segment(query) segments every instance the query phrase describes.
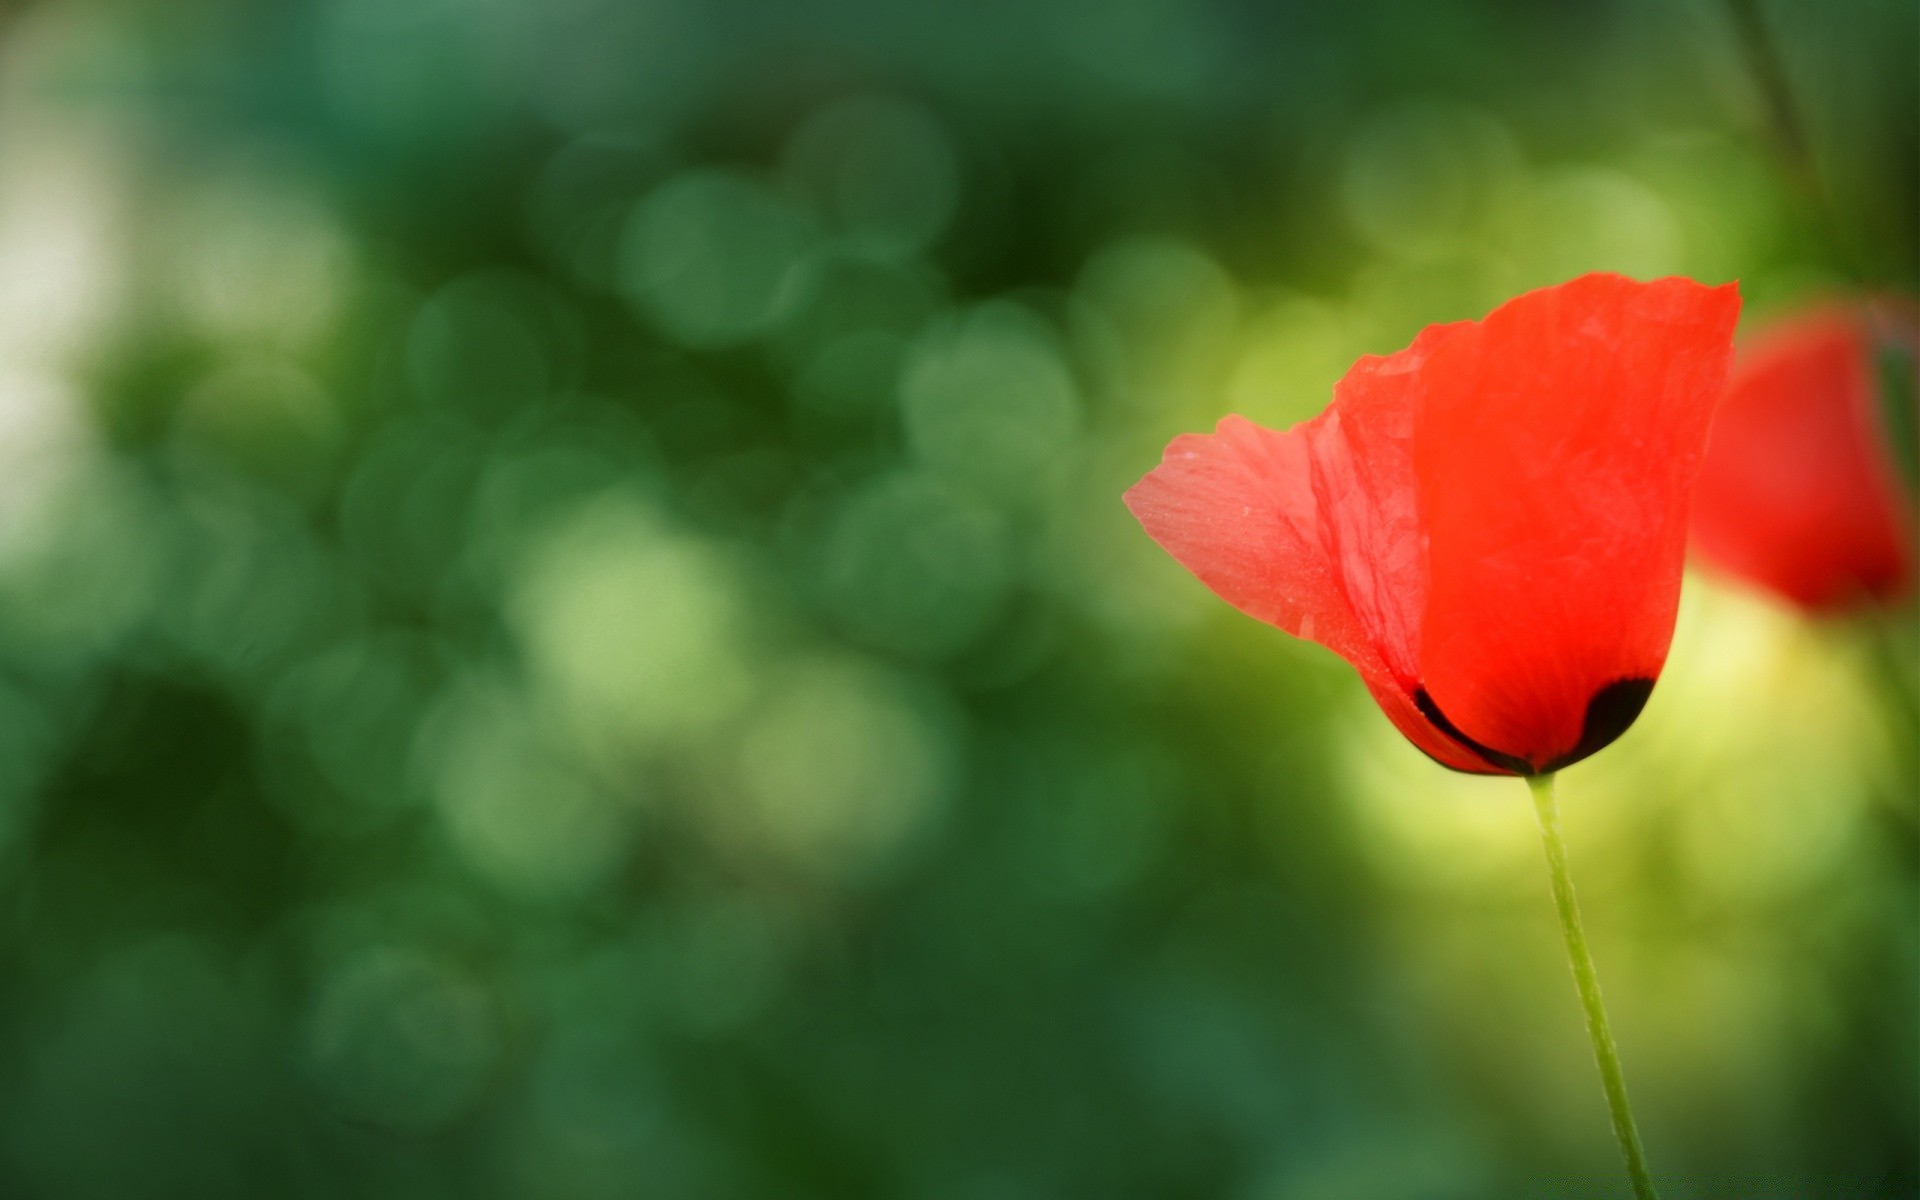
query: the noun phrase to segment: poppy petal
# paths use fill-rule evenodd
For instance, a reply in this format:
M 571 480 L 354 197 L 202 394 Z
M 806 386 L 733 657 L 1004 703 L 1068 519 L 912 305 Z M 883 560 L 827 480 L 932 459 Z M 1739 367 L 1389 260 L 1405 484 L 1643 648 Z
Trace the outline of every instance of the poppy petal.
M 1436 326 L 1400 356 L 1363 359 L 1341 384 L 1329 412 L 1283 433 L 1229 415 L 1211 435 L 1182 435 L 1168 446 L 1162 464 L 1126 493 L 1126 503 L 1151 537 L 1218 595 L 1250 615 L 1328 647 L 1354 665 L 1387 716 L 1418 747 L 1444 765 L 1463 771 L 1486 772 L 1497 769 L 1442 732 L 1421 714 L 1413 698 L 1421 587 L 1420 541 L 1412 485 L 1412 372 L 1447 330 Z
M 1186 434 L 1169 443 L 1161 464 L 1126 493 L 1125 503 L 1151 537 L 1218 595 L 1246 613 L 1300 637 L 1320 642 L 1357 666 L 1380 661 L 1356 619 L 1320 539 L 1320 518 L 1304 426 L 1283 433 L 1258 426 L 1237 415 L 1222 419 L 1212 435 Z
M 1893 599 L 1904 591 L 1913 573 L 1912 534 L 1877 408 L 1871 336 L 1856 314 L 1836 309 L 1809 315 L 1771 332 L 1743 353 L 1718 414 L 1696 494 L 1693 527 L 1696 545 L 1709 564 L 1768 589 L 1811 611 L 1832 610 L 1866 598 Z
M 1336 385 L 1333 403 L 1325 413 L 1298 428 L 1309 444 L 1322 545 L 1326 548 L 1347 600 L 1368 639 L 1409 697 L 1418 685 L 1420 636 L 1425 594 L 1425 562 L 1414 463 L 1421 369 L 1437 348 L 1467 324 L 1428 326 L 1406 350 L 1386 357 L 1363 356 Z
M 1556 769 L 1611 742 L 1630 723 L 1664 662 L 1678 603 L 1689 499 L 1714 406 L 1724 384 L 1739 298 L 1734 285 L 1711 288 L 1680 278 L 1641 284 L 1617 275 L 1597 274 L 1521 296 L 1437 345 L 1421 371 L 1420 433 L 1413 455 L 1422 525 L 1427 535 L 1427 588 L 1420 662 L 1422 682 L 1434 711 L 1464 737 L 1542 770 Z

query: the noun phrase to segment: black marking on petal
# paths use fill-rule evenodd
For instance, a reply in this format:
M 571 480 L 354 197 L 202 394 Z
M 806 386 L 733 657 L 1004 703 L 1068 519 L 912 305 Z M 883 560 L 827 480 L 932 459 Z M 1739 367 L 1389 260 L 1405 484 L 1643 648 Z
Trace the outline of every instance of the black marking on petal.
M 1467 736 L 1445 716 L 1423 686 L 1413 692 L 1413 700 L 1417 709 L 1444 734 L 1497 768 L 1523 776 L 1530 776 L 1536 773 L 1532 765 L 1524 759 L 1497 751 Z M 1589 709 L 1589 723 L 1592 717 Z
M 1612 743 L 1630 727 L 1643 709 L 1654 686 L 1654 680 L 1646 678 L 1627 678 L 1610 683 L 1595 692 L 1588 703 L 1580 741 L 1572 751 L 1548 765 L 1546 771 L 1557 771 L 1594 753 Z

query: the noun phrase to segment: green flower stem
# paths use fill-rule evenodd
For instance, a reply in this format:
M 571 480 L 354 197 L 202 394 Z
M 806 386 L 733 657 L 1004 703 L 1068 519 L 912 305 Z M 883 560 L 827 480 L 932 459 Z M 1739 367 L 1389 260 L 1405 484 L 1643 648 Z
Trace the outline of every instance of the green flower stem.
M 1570 962 L 1585 1015 L 1588 1030 L 1610 1110 L 1614 1132 L 1623 1153 L 1637 1200 L 1658 1200 L 1630 1106 L 1616 1048 L 1600 992 L 1598 981 L 1582 924 L 1567 861 L 1553 786 L 1554 775 L 1550 773 L 1528 777 L 1550 871 L 1551 883 Z

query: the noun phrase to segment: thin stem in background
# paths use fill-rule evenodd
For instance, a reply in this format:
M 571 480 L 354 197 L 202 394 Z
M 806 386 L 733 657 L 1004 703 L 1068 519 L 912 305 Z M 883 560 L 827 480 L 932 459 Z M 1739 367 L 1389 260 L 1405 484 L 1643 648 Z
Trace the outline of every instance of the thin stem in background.
M 1577 905 L 1561 832 L 1552 773 L 1528 777 L 1549 866 L 1552 889 L 1571 965 L 1611 1115 L 1613 1128 L 1625 1160 L 1637 1200 L 1658 1200 L 1627 1095 L 1625 1084 Z
M 1727 0 L 1747 66 L 1766 110 L 1766 123 L 1790 184 L 1806 205 L 1833 264 L 1858 278 L 1863 275 L 1849 248 L 1843 226 L 1823 182 L 1786 70 L 1759 0 Z
M 1766 107 L 1768 121 L 1783 157 L 1801 190 L 1813 195 L 1819 192 L 1818 177 L 1807 137 L 1794 102 L 1782 61 L 1776 51 L 1758 0 L 1728 0 L 1749 68 Z

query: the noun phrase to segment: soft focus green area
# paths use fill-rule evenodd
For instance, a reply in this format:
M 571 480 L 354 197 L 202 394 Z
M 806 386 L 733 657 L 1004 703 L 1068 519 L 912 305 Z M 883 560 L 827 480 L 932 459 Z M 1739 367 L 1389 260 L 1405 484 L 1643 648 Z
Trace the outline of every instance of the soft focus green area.
M 106 0 L 16 7 L 0 19 L 0 1195 L 26 1198 L 217 1197 L 1430 1200 L 1625 1194 L 1521 783 L 1450 776 L 1399 739 L 1343 663 L 1230 611 L 1145 539 L 1118 499 L 1171 436 L 1235 411 L 1278 426 L 1316 413 L 1352 359 L 1590 268 L 1739 280 L 1757 319 L 1835 287 L 1913 288 L 1919 187 L 1914 4 L 1763 5 L 1818 175 L 1797 186 L 1726 8 L 1702 2 L 815 4 L 719 0 Z M 1634 732 L 1560 783 L 1573 864 L 1649 1154 L 1669 1197 L 1911 1196 L 1920 1185 L 1920 809 L 1911 613 L 1829 627 L 1694 579 L 1667 674 Z

